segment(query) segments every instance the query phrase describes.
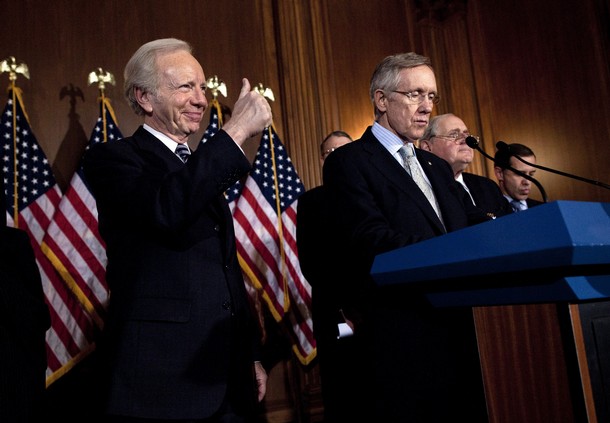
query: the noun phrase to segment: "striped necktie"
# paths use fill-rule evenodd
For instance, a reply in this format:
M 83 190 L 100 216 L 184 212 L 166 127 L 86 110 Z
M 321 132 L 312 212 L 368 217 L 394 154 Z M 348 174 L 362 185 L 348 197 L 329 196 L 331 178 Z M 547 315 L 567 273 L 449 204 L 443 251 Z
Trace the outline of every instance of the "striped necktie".
M 512 209 L 513 207 L 514 212 L 519 212 L 525 210 L 524 206 L 522 202 L 518 200 L 512 200 L 511 203 Z
M 176 148 L 175 153 L 184 163 L 186 163 L 191 153 L 189 147 L 185 144 L 179 144 Z

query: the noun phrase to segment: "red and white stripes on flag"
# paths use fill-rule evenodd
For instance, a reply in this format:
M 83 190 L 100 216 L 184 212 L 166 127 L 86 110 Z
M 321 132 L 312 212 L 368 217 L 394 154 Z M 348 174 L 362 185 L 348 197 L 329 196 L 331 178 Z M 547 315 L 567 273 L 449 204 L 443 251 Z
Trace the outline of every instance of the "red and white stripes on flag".
M 82 167 L 79 167 L 73 176 L 66 192 L 62 198 L 44 237 L 43 251 L 62 277 L 64 281 L 91 317 L 98 329 L 102 329 L 109 296 L 109 290 L 105 279 L 106 255 L 105 244 L 98 231 L 98 214 L 95 200 L 85 182 Z M 109 99 L 102 94 L 100 99 L 100 114 L 91 135 L 87 149 L 98 143 L 121 139 L 122 135 L 116 124 L 116 119 Z
M 73 295 L 42 251 L 43 238 L 54 215 L 61 198 L 61 193 L 54 177 L 49 163 L 33 133 L 23 106 L 21 90 L 13 85 L 9 89 L 8 101 L 1 118 L 0 137 L 0 148 L 2 152 L 2 174 L 6 191 L 7 207 L 7 225 L 25 230 L 30 237 L 40 272 L 46 301 L 51 315 L 51 327 L 46 333 L 48 367 L 47 368 L 47 385 L 55 381 L 91 350 L 93 337 L 92 322 L 90 318 Z
M 293 350 L 303 364 L 308 364 L 316 355 L 315 341 L 311 316 L 311 287 L 302 274 L 298 259 L 296 243 L 296 209 L 298 196 L 305 190 L 281 141 L 272 126 L 264 132 L 250 173 L 245 181 L 238 181 L 224 193 L 233 215 L 238 256 L 248 291 L 253 295 L 260 292 L 276 322 L 286 321 L 291 330 Z M 201 142 L 209 140 L 222 126 L 222 107 L 215 98 L 211 104 L 210 122 Z
M 288 318 L 293 336 L 293 350 L 303 364 L 307 364 L 317 355 L 311 316 L 311 287 L 301 272 L 298 258 L 296 242 L 296 215 L 297 199 L 304 191 L 304 187 L 293 166 L 291 160 L 272 126 L 264 131 L 254 162 L 253 167 L 232 207 L 233 217 L 236 234 L 238 257 L 245 277 L 257 290 L 261 291 L 274 318 L 278 321 Z

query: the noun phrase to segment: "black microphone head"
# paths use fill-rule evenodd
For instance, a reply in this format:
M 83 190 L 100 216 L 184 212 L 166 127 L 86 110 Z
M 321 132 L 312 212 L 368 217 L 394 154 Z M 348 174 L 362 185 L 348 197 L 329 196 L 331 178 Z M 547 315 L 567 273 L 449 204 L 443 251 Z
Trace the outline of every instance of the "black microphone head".
M 496 148 L 499 150 L 510 150 L 510 146 L 506 143 L 503 141 L 498 141 L 496 144 Z
M 467 136 L 465 140 L 466 143 L 470 148 L 475 149 L 477 148 L 479 144 L 479 140 L 473 136 Z

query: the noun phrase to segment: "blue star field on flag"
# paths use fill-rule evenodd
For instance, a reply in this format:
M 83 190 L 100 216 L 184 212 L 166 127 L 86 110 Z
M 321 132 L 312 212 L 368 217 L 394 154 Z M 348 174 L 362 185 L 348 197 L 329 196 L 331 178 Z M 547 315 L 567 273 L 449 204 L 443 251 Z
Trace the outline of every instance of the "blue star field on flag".
M 0 132 L 2 155 L 2 172 L 6 193 L 7 211 L 12 214 L 14 209 L 15 182 L 17 186 L 18 207 L 19 212 L 46 193 L 56 182 L 49 163 L 44 153 L 41 149 L 31 129 L 22 109 L 21 104 L 17 102 L 15 121 L 16 125 L 16 155 L 13 143 L 13 101 L 9 92 L 9 99 L 2 115 Z M 17 174 L 17 181 L 11 176 Z M 15 172 L 13 168 L 14 163 L 17 168 Z

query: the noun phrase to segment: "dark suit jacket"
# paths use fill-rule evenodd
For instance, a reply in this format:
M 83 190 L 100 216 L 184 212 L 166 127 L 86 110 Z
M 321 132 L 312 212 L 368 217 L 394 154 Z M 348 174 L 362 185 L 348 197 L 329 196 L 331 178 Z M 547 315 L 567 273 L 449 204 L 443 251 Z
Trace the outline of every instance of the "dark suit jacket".
M 464 172 L 462 175 L 465 183 L 468 187 L 476 205 L 486 213 L 499 217 L 513 212 L 510 204 L 503 195 L 498 185 L 492 180 L 488 178 L 474 174 Z
M 237 261 L 233 223 L 223 192 L 250 168 L 250 163 L 239 148 L 224 131 L 196 149 L 186 164 L 141 126 L 132 137 L 95 146 L 85 155 L 84 172 L 97 201 L 100 231 L 107 245 L 107 280 L 111 291 L 107 322 L 98 348 L 100 367 L 109 378 L 107 411 L 113 414 L 162 419 L 197 419 L 209 416 L 219 409 L 229 386 L 236 390 L 237 406 L 253 405 L 255 391 L 252 375 L 252 366 L 255 359 L 257 334 L 250 311 L 241 270 Z
M 529 208 L 537 206 L 544 204 L 544 202 L 537 200 L 532 199 L 527 197 L 526 202 Z
M 368 397 L 356 399 L 353 403 L 355 407 L 363 407 L 362 415 L 374 421 L 451 421 L 458 415 L 468 421 L 484 421 L 486 414 L 472 318 L 470 309 L 433 309 L 417 288 L 380 289 L 375 287 L 370 274 L 370 267 L 375 256 L 384 252 L 445 234 L 445 230 L 455 231 L 482 220 L 482 212 L 473 206 L 464 189 L 459 186 L 448 163 L 429 152 L 417 150 L 417 157 L 429 179 L 438 201 L 444 221 L 444 227 L 421 191 L 398 162 L 374 136 L 369 127 L 360 140 L 343 146 L 326 159 L 323 170 L 325 187 L 329 189 L 335 227 L 340 229 L 339 238 L 345 240 L 343 247 L 351 253 L 351 260 L 342 265 L 358 274 L 351 282 L 354 290 L 359 291 L 359 304 L 363 317 L 361 325 L 356 327 L 356 336 L 364 337 L 369 348 L 365 353 L 356 350 L 353 354 L 361 354 L 363 386 L 372 386 L 366 390 Z M 368 409 L 367 404 L 374 404 L 374 410 Z
M 342 244 L 342 240 L 336 236 L 333 226 L 333 211 L 329 206 L 328 190 L 323 186 L 318 186 L 307 191 L 298 197 L 296 234 L 300 266 L 303 274 L 312 287 L 312 312 L 314 332 L 317 343 L 318 355 L 324 355 L 324 349 L 332 348 L 338 334 L 337 324 L 344 321 L 339 310 L 343 310 L 349 315 L 352 302 L 348 296 L 352 291 L 348 289 L 351 282 L 351 276 L 341 264 L 350 259 Z
M 352 360 L 351 350 L 353 338 L 337 339 L 338 331 L 338 323 L 344 321 L 339 310 L 344 308 L 348 315 L 346 294 L 351 292 L 347 287 L 352 281 L 342 264 L 346 261 L 345 252 L 340 241 L 334 236 L 332 222 L 332 211 L 328 206 L 327 191 L 324 186 L 319 186 L 305 192 L 298 197 L 296 236 L 300 266 L 303 274 L 312 287 L 312 317 L 320 374 L 322 396 L 324 407 L 324 421 L 328 423 L 346 421 L 360 421 L 362 417 L 345 412 L 352 407 L 342 407 L 344 403 L 351 404 L 354 400 L 352 389 L 362 390 L 360 374 L 357 370 L 360 366 L 358 359 Z
M 350 239 L 356 246 L 363 261 L 362 266 L 368 273 L 374 257 L 378 254 L 466 227 L 470 224 L 486 220 L 481 211 L 476 209 L 468 199 L 467 194 L 453 177 L 451 169 L 447 162 L 426 151 L 417 149 L 417 157 L 431 183 L 440 206 L 444 222 L 444 227 L 424 195 L 397 160 L 392 157 L 373 135 L 369 127 L 359 142 L 346 145 L 338 155 L 334 153 L 327 158 L 324 167 L 324 183 L 330 190 L 338 227 L 348 232 Z
M 45 300 L 40 276 L 28 235 L 22 230 L 0 226 L 0 421 L 5 422 L 26 423 L 44 421 L 45 399 L 45 373 L 47 365 L 45 334 L 50 325 L 50 316 Z
M 337 244 L 335 237 L 329 236 L 331 226 L 329 212 L 327 205 L 326 191 L 322 185 L 311 189 L 299 196 L 297 207 L 297 221 L 296 232 L 299 261 L 303 274 L 312 287 L 312 314 L 314 329 L 318 350 L 320 349 L 320 343 L 333 340 L 337 335 L 338 311 L 340 306 L 338 299 L 338 286 L 339 280 L 334 279 L 341 276 L 334 265 L 336 255 L 341 254 L 341 250 L 333 246 Z

